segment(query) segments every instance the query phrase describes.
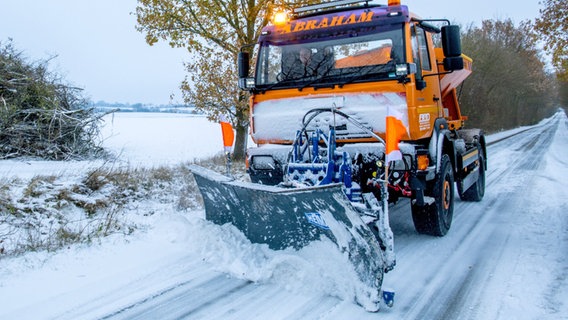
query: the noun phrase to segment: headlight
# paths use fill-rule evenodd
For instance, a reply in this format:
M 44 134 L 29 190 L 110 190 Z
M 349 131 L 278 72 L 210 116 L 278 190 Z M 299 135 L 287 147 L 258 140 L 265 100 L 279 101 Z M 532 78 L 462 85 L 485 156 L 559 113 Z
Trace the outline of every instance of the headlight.
M 417 70 L 416 65 L 415 63 L 408 63 L 404 64 L 397 64 L 396 67 L 396 75 L 400 77 L 405 76 L 416 73 Z

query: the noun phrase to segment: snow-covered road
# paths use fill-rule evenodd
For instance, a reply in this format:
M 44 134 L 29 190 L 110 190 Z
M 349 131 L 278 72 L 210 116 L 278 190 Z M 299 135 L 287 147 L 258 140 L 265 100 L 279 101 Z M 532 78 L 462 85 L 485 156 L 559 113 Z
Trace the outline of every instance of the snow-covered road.
M 229 227 L 211 225 L 196 213 L 188 217 L 166 213 L 152 217 L 156 226 L 153 230 L 126 243 L 110 239 L 93 248 L 74 247 L 49 258 L 40 269 L 33 260 L 7 262 L 0 278 L 0 319 L 475 319 L 568 319 L 568 120 L 563 112 L 552 118 L 504 140 L 494 136 L 488 150 L 488 167 L 485 198 L 479 203 L 457 201 L 451 230 L 446 237 L 436 238 L 417 234 L 414 229 L 408 201 L 401 201 L 390 209 L 391 224 L 395 237 L 397 267 L 385 276 L 384 286 L 396 291 L 394 308 L 381 308 L 378 313 L 368 313 L 352 301 L 351 275 L 340 262 L 325 242 L 298 252 L 276 252 L 248 243 Z M 17 268 L 27 263 L 33 266 L 23 272 Z
M 567 179 L 568 155 L 568 138 L 565 119 L 558 118 L 550 122 L 489 146 L 488 151 L 489 166 L 486 179 L 486 195 L 481 203 L 457 202 L 451 231 L 445 238 L 431 238 L 416 234 L 409 218 L 407 204 L 399 206 L 391 216 L 397 244 L 398 266 L 387 279 L 398 292 L 397 307 L 386 312 L 394 319 L 560 319 L 568 317 L 568 307 L 565 302 L 568 295 L 568 183 Z

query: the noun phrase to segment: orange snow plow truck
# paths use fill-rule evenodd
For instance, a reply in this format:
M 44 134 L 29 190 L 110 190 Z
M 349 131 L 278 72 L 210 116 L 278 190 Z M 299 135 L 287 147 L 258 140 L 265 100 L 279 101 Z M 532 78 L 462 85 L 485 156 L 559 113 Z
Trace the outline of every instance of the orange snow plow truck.
M 454 188 L 463 201 L 480 201 L 485 194 L 486 146 L 482 130 L 465 128 L 466 117 L 461 114 L 455 90 L 472 71 L 472 59 L 462 54 L 459 27 L 444 19 L 421 19 L 398 1 L 389 0 L 388 5 L 380 5 L 370 1 L 344 0 L 327 2 L 278 13 L 262 31 L 257 44 L 244 47 L 239 55 L 239 87 L 250 92 L 250 133 L 256 146 L 248 149 L 247 169 L 252 183 L 239 182 L 198 167 L 191 168 L 203 195 L 207 219 L 219 224 L 232 223 L 253 242 L 266 243 L 273 249 L 298 248 L 326 237 L 347 253 L 362 281 L 377 290 L 378 296 L 369 291 L 369 299 L 380 298 L 383 274 L 394 267 L 393 236 L 388 223 L 388 204 L 408 197 L 416 232 L 443 237 L 450 229 L 454 208 Z M 250 50 L 254 46 L 255 70 L 250 69 Z M 398 123 L 397 130 L 390 132 L 387 117 Z M 395 134 L 394 151 L 386 146 Z M 434 37 L 439 37 L 440 48 L 435 47 Z

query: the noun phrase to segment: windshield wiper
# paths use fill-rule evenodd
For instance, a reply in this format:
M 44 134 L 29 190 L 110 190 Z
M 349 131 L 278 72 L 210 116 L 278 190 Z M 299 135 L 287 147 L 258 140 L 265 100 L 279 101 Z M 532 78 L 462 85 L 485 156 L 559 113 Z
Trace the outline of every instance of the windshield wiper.
M 395 65 L 395 61 L 391 59 L 387 64 L 377 65 L 366 66 L 362 68 L 356 75 L 343 82 L 338 84 L 341 89 L 344 85 L 352 83 L 370 74 L 386 73 L 394 70 Z
M 331 83 L 327 84 L 319 84 L 317 85 L 315 84 L 325 79 L 332 77 L 334 75 L 330 75 L 331 67 L 329 70 L 320 76 L 298 88 L 299 91 L 301 91 L 305 88 L 311 86 L 315 88 L 317 87 L 319 88 L 330 87 L 332 88 L 336 85 Z
M 281 85 L 292 84 L 300 82 L 308 81 L 307 83 L 297 88 L 300 91 L 309 86 L 312 86 L 323 79 L 330 77 L 329 73 L 334 68 L 329 68 L 326 72 L 321 74 L 321 76 L 312 76 L 308 77 L 304 76 L 296 78 L 287 78 L 272 84 L 267 87 L 262 89 L 261 91 L 267 91 L 273 88 Z
M 260 91 L 264 92 L 272 89 L 277 86 L 283 85 L 289 83 L 293 83 L 297 81 L 297 79 L 286 79 L 284 80 L 283 80 L 273 83 L 270 85 L 266 87 L 261 89 Z

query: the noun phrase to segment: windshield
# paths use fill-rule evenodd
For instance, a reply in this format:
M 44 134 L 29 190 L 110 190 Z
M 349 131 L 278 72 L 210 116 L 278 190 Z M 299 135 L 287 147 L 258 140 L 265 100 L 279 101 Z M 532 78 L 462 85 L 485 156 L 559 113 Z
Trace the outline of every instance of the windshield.
M 403 51 L 402 28 L 359 36 L 354 31 L 351 35 L 317 41 L 300 40 L 293 43 L 263 43 L 260 49 L 257 71 L 256 84 L 259 88 L 273 88 L 298 87 L 324 85 L 341 85 L 353 82 L 385 80 L 396 78 L 395 71 L 395 65 L 403 62 L 404 55 Z

